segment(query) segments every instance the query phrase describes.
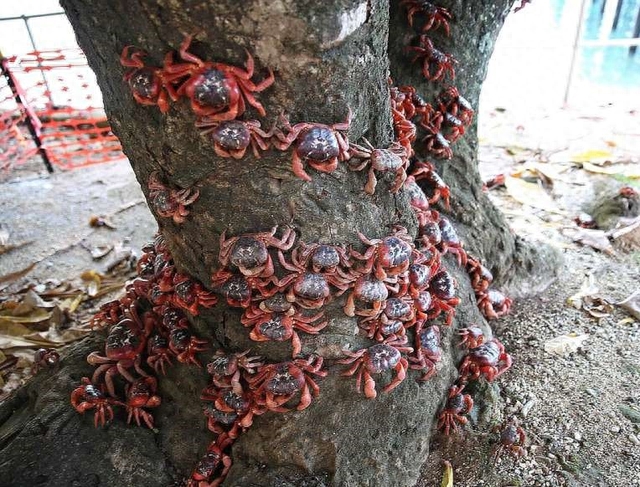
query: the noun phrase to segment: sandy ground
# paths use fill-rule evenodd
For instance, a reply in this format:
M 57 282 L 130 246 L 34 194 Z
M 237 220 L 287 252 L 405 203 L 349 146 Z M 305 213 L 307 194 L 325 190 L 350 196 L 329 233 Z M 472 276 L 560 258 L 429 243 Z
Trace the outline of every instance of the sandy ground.
M 443 459 L 453 462 L 455 486 L 640 486 L 640 325 L 617 307 L 599 320 L 567 304 L 567 298 L 577 293 L 590 274 L 602 295 L 612 302 L 620 301 L 640 287 L 640 251 L 615 251 L 611 256 L 574 243 L 567 234 L 577 228 L 571 219 L 598 199 L 614 195 L 620 187 L 638 181 L 619 174 L 612 176 L 588 171 L 576 159 L 615 172 L 638 168 L 640 137 L 631 130 L 639 125 L 635 114 L 606 108 L 588 114 L 569 111 L 518 115 L 490 109 L 481 115 L 481 172 L 487 177 L 528 168 L 534 171 L 533 180 L 543 174 L 554 184 L 543 191 L 550 200 L 543 203 L 540 193 L 511 188 L 492 190 L 491 197 L 507 216 L 513 229 L 530 239 L 556 246 L 565 256 L 559 280 L 540 296 L 516 301 L 511 315 L 494 323 L 495 331 L 514 358 L 514 366 L 491 389 L 503 399 L 490 415 L 496 425 L 503 418 L 516 416 L 527 434 L 526 456 L 518 459 L 504 452 L 495 463 L 492 458 L 499 435 L 488 426 L 474 427 L 475 420 L 485 407 L 478 398 L 470 423 L 461 434 L 447 438 L 437 435 L 420 486 L 440 486 Z M 0 227 L 12 244 L 32 242 L 0 256 L 0 276 L 37 264 L 26 277 L 37 281 L 73 278 L 87 269 L 101 270 L 105 263 L 93 260 L 89 250 L 98 245 L 128 242 L 135 251 L 153 236 L 156 226 L 144 203 L 138 186 L 126 160 L 49 176 L 37 166 L 2 175 L 0 182 Z M 571 332 L 588 335 L 581 348 L 563 357 L 545 352 L 546 341 Z M 107 215 L 117 228 L 90 228 L 89 218 L 98 215 Z M 599 165 L 604 158 L 615 162 L 611 166 Z

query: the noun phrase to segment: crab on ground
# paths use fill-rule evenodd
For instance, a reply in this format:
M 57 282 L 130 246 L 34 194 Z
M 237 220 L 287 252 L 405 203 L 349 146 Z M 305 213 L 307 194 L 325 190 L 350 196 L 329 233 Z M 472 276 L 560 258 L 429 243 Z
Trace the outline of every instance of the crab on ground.
M 449 54 L 443 52 L 435 48 L 430 38 L 425 35 L 420 35 L 418 46 L 410 46 L 406 49 L 417 52 L 412 62 L 420 61 L 422 64 L 422 72 L 426 79 L 432 81 L 437 81 L 444 80 L 447 74 L 453 79 L 455 79 L 454 65 L 458 62 Z
M 159 182 L 159 171 L 154 171 L 149 177 L 148 183 L 149 191 L 149 199 L 153 208 L 154 208 L 160 217 L 171 218 L 177 224 L 183 223 L 190 212 L 186 207 L 196 201 L 199 196 L 199 190 L 194 188 L 180 189 L 172 189 Z
M 164 75 L 167 83 L 179 85 L 175 92 L 179 95 L 186 95 L 190 100 L 192 109 L 198 117 L 208 117 L 208 121 L 219 121 L 232 120 L 244 113 L 245 109 L 245 101 L 254 107 L 263 118 L 267 114 L 261 103 L 257 101 L 253 94 L 264 90 L 273 84 L 275 79 L 271 69 L 267 78 L 257 84 L 252 81 L 254 66 L 254 60 L 247 50 L 246 69 L 222 63 L 204 61 L 188 51 L 192 40 L 192 36 L 187 36 L 179 47 L 179 54 L 184 63 L 173 64 L 172 56 L 167 56 L 164 68 Z
M 416 182 L 420 182 L 419 187 L 426 193 L 425 189 L 429 190 L 431 194 L 428 198 L 429 205 L 432 205 L 436 203 L 441 199 L 443 200 L 445 208 L 450 209 L 450 204 L 449 200 L 450 196 L 450 188 L 442 179 L 435 170 L 433 165 L 424 161 L 420 161 L 415 164 L 410 176 L 414 177 Z M 424 208 L 420 207 L 420 209 L 428 209 Z
M 443 311 L 446 316 L 446 325 L 451 325 L 455 312 L 454 307 L 460 303 L 460 298 L 456 297 L 457 286 L 454 278 L 446 271 L 439 271 L 431 280 L 429 286 L 433 300 L 432 312 L 429 315 L 430 320 L 436 317 Z
M 523 428 L 519 424 L 516 418 L 512 416 L 502 427 L 500 433 L 500 441 L 495 450 L 493 457 L 495 463 L 498 459 L 504 450 L 518 457 L 526 455 L 526 451 L 524 448 L 526 440 L 526 434 Z
M 137 103 L 145 105 L 157 105 L 163 114 L 169 110 L 169 104 L 168 97 L 171 97 L 174 101 L 178 99 L 178 95 L 170 84 L 166 83 L 164 77 L 163 69 L 145 65 L 142 59 L 148 54 L 145 51 L 130 45 L 124 47 L 120 57 L 120 62 L 122 66 L 133 69 L 125 73 L 123 80 L 128 83 L 133 96 Z
M 410 357 L 408 361 L 412 362 L 410 369 L 424 371 L 422 376 L 417 381 L 425 381 L 431 378 L 436 372 L 436 364 L 442 359 L 442 350 L 440 347 L 440 328 L 436 325 L 425 328 L 420 328 L 416 330 L 415 339 L 415 357 Z
M 451 13 L 446 9 L 442 7 L 439 7 L 428 1 L 424 0 L 403 0 L 399 3 L 406 6 L 409 25 L 413 27 L 413 17 L 416 13 L 425 17 L 425 21 L 422 27 L 422 31 L 425 32 L 431 29 L 441 26 L 448 36 L 450 32 L 449 27 L 449 22 L 452 17 Z
M 501 292 L 494 289 L 489 289 L 485 292 L 479 293 L 478 302 L 478 306 L 485 317 L 490 320 L 492 319 L 496 319 L 509 313 L 511 306 L 513 302 L 512 299 L 506 296 Z
M 316 323 L 323 317 L 324 313 L 322 312 L 309 316 L 296 311 L 293 305 L 285 312 L 266 312 L 259 307 L 254 306 L 247 308 L 241 318 L 242 325 L 253 328 L 248 336 L 255 341 L 286 341 L 291 340 L 292 344 L 294 357 L 300 354 L 302 347 L 301 341 L 297 331 L 301 331 L 310 334 L 317 334 L 329 324 L 327 320 Z
M 261 158 L 259 150 L 266 151 L 269 147 L 269 140 L 274 132 L 266 132 L 261 129 L 261 123 L 257 120 L 224 120 L 226 121 L 213 120 L 209 117 L 201 117 L 195 124 L 200 130 L 201 135 L 205 136 L 209 136 L 214 145 L 214 151 L 219 157 L 239 159 L 243 158 L 248 147 L 251 146 L 253 153 L 256 158 Z
M 198 316 L 200 307 L 209 308 L 213 307 L 218 301 L 218 297 L 213 293 L 204 288 L 200 283 L 195 281 L 188 276 L 180 273 L 175 273 L 173 280 L 173 287 L 172 302 L 174 305 L 187 311 L 194 316 Z
M 187 484 L 187 487 L 217 487 L 221 485 L 225 478 L 232 464 L 232 458 L 224 451 L 233 443 L 233 439 L 226 435 L 221 433 L 209 446 L 206 453 L 196 465 Z
M 236 353 L 228 353 L 220 349 L 213 356 L 206 367 L 208 373 L 212 376 L 214 384 L 218 387 L 224 388 L 231 387 L 236 394 L 242 394 L 242 387 L 240 381 L 243 374 L 254 375 L 264 363 L 262 357 L 258 356 L 249 356 L 250 350 Z
M 495 338 L 477 347 L 469 350 L 460 366 L 460 372 L 461 380 L 465 382 L 469 379 L 476 380 L 482 375 L 490 382 L 504 373 L 512 366 L 512 359 L 510 355 L 506 353 L 503 344 Z
M 340 375 L 345 376 L 351 376 L 356 374 L 356 391 L 361 392 L 364 378 L 364 395 L 371 400 L 377 396 L 374 379 L 371 374 L 378 374 L 390 370 L 395 371 L 395 376 L 391 382 L 382 389 L 385 393 L 391 391 L 404 380 L 408 366 L 408 361 L 401 353 L 411 353 L 413 348 L 406 346 L 406 336 L 403 340 L 393 336 L 383 342 L 354 352 L 343 349 L 343 353 L 349 357 L 336 362 L 349 365 L 354 364 Z
M 407 176 L 406 172 L 409 162 L 406 149 L 399 142 L 394 142 L 387 148 L 374 148 L 370 142 L 365 138 L 363 138 L 368 147 L 352 144 L 350 146 L 350 155 L 363 159 L 360 164 L 354 165 L 350 164 L 350 169 L 354 171 L 359 171 L 364 169 L 369 162 L 370 164 L 367 182 L 364 189 L 365 193 L 370 194 L 374 194 L 377 183 L 375 172 L 391 172 L 395 174 L 395 178 L 393 183 L 390 188 L 390 193 L 397 193 L 403 185 Z
M 99 423 L 103 426 L 114 418 L 113 406 L 120 405 L 124 405 L 121 401 L 105 395 L 103 390 L 104 384 L 100 386 L 95 386 L 87 377 L 83 377 L 81 385 L 74 390 L 71 395 L 71 404 L 79 413 L 83 413 L 88 410 L 95 409 L 94 420 L 95 428 Z
M 283 406 L 300 392 L 300 399 L 295 409 L 300 411 L 306 409 L 312 401 L 312 396 L 319 395 L 319 387 L 311 376 L 324 377 L 329 373 L 322 369 L 323 357 L 312 355 L 306 360 L 301 358 L 286 362 L 264 365 L 259 369 L 255 376 L 250 379 L 250 383 L 259 404 L 264 405 L 270 410 L 278 412 L 285 412 L 289 410 Z
M 454 385 L 449 390 L 447 401 L 445 407 L 438 418 L 438 428 L 443 429 L 445 435 L 449 435 L 451 431 L 457 432 L 458 428 L 458 424 L 464 425 L 469 421 L 465 415 L 469 413 L 473 407 L 473 400 L 469 394 L 462 394 L 465 384 L 458 386 Z
M 346 135 L 342 133 L 350 128 L 351 110 L 349 110 L 346 121 L 330 125 L 306 122 L 302 122 L 292 126 L 287 118 L 282 114 L 279 120 L 286 133 L 279 129 L 275 130 L 275 136 L 272 140 L 272 144 L 280 150 L 286 150 L 295 143 L 292 158 L 292 170 L 296 176 L 306 181 L 312 180 L 304 168 L 305 163 L 318 171 L 328 173 L 335 171 L 339 162 L 349 160 L 349 143 Z
M 370 240 L 360 232 L 358 232 L 359 239 L 366 245 L 370 247 L 362 254 L 354 250 L 350 250 L 350 255 L 358 260 L 364 261 L 364 265 L 357 271 L 363 274 L 373 273 L 377 279 L 383 281 L 405 273 L 411 262 L 412 254 L 414 250 L 411 236 L 404 227 L 397 226 L 391 235 L 383 238 Z
M 158 407 L 161 403 L 161 398 L 155 394 L 157 387 L 157 382 L 155 378 L 151 377 L 144 377 L 126 386 L 126 407 L 128 414 L 127 422 L 130 423 L 133 418 L 139 427 L 141 418 L 149 428 L 153 430 L 153 416 L 142 408 L 153 408 Z

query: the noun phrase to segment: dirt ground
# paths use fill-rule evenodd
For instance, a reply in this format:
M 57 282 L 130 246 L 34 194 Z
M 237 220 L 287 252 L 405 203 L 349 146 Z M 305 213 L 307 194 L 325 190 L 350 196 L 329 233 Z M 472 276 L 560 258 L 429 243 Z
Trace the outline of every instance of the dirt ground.
M 490 191 L 491 198 L 505 213 L 513 229 L 527 238 L 557 247 L 565 256 L 559 279 L 539 297 L 516 299 L 510 316 L 494 322 L 494 330 L 514 359 L 514 366 L 488 389 L 501 396 L 500 406 L 487 414 L 478 393 L 469 425 L 459 434 L 446 438 L 436 435 L 420 486 L 440 486 L 443 460 L 452 461 L 455 487 L 560 486 L 640 486 L 640 324 L 617 306 L 605 306 L 599 319 L 568 304 L 567 299 L 579 292 L 590 275 L 593 287 L 586 298 L 594 306 L 621 301 L 640 288 L 640 250 L 632 245 L 623 250 L 615 246 L 608 254 L 574 242 L 578 228 L 572 219 L 598 202 L 613 199 L 621 186 L 638 184 L 640 134 L 631 133 L 638 124 L 637 115 L 607 107 L 587 113 L 566 110 L 534 114 L 514 114 L 492 107 L 481 114 L 481 171 L 486 179 L 501 173 L 520 175 L 507 181 L 507 186 Z M 25 245 L 0 255 L 0 277 L 35 265 L 23 278 L 38 282 L 72 279 L 88 269 L 103 271 L 109 258 L 93 260 L 90 250 L 100 245 L 128 244 L 135 252 L 154 235 L 156 227 L 126 160 L 48 176 L 37 165 L 0 176 L 0 234 L 9 245 Z M 516 417 L 526 432 L 525 457 L 516 458 L 505 451 L 494 461 L 499 434 L 489 426 L 509 417 Z M 576 351 L 561 356 L 544 351 L 547 341 L 571 333 L 588 335 Z M 88 226 L 91 216 L 105 215 L 116 228 Z M 17 384 L 24 378 L 16 375 L 10 383 Z M 478 417 L 491 418 L 477 425 Z

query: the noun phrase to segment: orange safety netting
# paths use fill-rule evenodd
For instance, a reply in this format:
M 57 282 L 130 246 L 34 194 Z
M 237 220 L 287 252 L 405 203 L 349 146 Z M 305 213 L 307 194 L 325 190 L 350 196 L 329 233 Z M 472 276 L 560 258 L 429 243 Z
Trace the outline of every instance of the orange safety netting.
M 35 51 L 27 54 L 2 59 L 2 75 L 0 79 L 0 169 L 7 168 L 32 160 L 34 156 L 45 156 L 53 165 L 67 169 L 123 158 L 120 143 L 111 130 L 104 112 L 101 94 L 94 75 L 89 67 L 82 51 L 78 49 L 61 49 L 45 51 Z

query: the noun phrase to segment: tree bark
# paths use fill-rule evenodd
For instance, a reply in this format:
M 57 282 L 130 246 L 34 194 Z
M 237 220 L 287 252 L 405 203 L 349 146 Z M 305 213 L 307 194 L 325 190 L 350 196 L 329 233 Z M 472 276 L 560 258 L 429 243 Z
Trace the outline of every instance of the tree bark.
M 429 101 L 441 87 L 425 83 L 403 49 L 417 33 L 407 25 L 404 8 L 385 0 L 277 1 L 111 1 L 61 0 L 102 89 L 107 113 L 147 197 L 149 174 L 159 170 L 167 182 L 183 188 L 198 187 L 200 194 L 184 224 L 156 216 L 179 270 L 209 286 L 218 262 L 218 236 L 268 231 L 274 225 L 293 227 L 300 241 L 361 245 L 356 230 L 374 239 L 386 236 L 394 225 L 403 225 L 415 236 L 417 223 L 404 190 L 394 195 L 386 190 L 393 177 L 385 175 L 373 197 L 362 192 L 366 174 L 348 171 L 343 163 L 333 174 L 313 172 L 313 182 L 305 183 L 291 174 L 291 152 L 267 151 L 260 160 L 249 153 L 241 160 L 218 157 L 194 127 L 195 118 L 186 101 L 175 103 L 167 114 L 134 102 L 118 59 L 124 46 L 133 44 L 149 51 L 147 62 L 160 66 L 165 52 L 177 48 L 187 34 L 196 34 L 191 50 L 204 59 L 242 66 L 249 51 L 256 59 L 256 80 L 275 70 L 275 84 L 257 96 L 268 112 L 263 125 L 268 127 L 281 111 L 288 113 L 292 123 L 311 121 L 330 125 L 344 121 L 350 109 L 353 120 L 348 137 L 355 142 L 363 135 L 380 148 L 393 140 L 387 79 L 390 68 L 396 85 L 413 84 Z M 394 391 L 369 401 L 354 391 L 353 379 L 338 376 L 343 367 L 330 367 L 332 373 L 320 383 L 321 394 L 306 411 L 263 415 L 232 446 L 233 465 L 224 486 L 410 486 L 416 482 L 422 462 L 427 456 L 436 412 L 455 377 L 460 353 L 454 328 L 443 328 L 443 357 L 436 377 L 420 385 L 410 376 Z M 74 348 L 53 375 L 38 377 L 0 408 L 0 477 L 9 479 L 7 485 L 169 485 L 187 476 L 212 439 L 205 428 L 198 395 L 206 383 L 205 373 L 192 367 L 176 366 L 159 382 L 163 403 L 155 414 L 158 431 L 128 427 L 118 420 L 102 431 L 69 407 L 68 394 L 91 369 L 83 361 L 88 351 L 101 349 L 101 341 L 93 339 Z M 523 263 L 527 273 L 539 262 L 509 231 L 503 219 L 482 193 L 475 157 L 477 142 L 474 125 L 454 148 L 455 159 L 437 166 L 453 191 L 451 212 L 471 250 L 486 258 L 501 281 L 510 283 Z M 437 38 L 458 60 L 456 85 L 475 106 L 493 44 L 513 0 L 470 2 L 442 1 L 454 13 L 451 38 Z M 201 313 L 194 323 L 198 333 L 224 348 L 239 351 L 249 348 L 274 362 L 290 359 L 289 345 L 251 342 L 239 320 L 241 312 L 219 304 L 214 310 Z M 329 360 L 342 357 L 344 347 L 356 350 L 373 344 L 357 335 L 356 321 L 344 315 L 339 299 L 325 308 L 330 324 L 319 336 L 304 335 L 303 354 L 317 353 Z M 449 258 L 444 262 L 460 284 L 456 324 L 482 323 L 466 273 Z M 31 462 L 35 451 L 45 448 L 47 456 Z

